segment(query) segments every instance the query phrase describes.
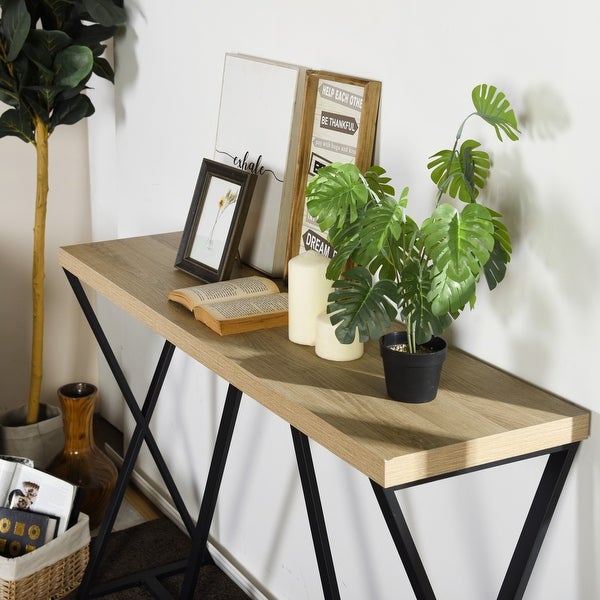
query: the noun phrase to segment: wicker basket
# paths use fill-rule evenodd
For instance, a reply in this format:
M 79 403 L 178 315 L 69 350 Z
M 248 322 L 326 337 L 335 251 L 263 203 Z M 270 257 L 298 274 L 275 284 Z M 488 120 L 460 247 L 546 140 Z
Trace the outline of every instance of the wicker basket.
M 89 545 L 90 539 L 88 515 L 81 514 L 77 524 L 55 539 L 34 551 L 23 556 L 11 559 L 0 557 L 0 600 L 58 600 L 77 588 L 81 582 L 89 557 Z

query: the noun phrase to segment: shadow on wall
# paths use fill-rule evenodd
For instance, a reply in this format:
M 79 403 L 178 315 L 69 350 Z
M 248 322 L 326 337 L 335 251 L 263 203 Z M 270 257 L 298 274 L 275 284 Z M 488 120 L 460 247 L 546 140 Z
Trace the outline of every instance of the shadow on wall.
M 128 20 L 131 25 L 115 35 L 114 44 L 117 50 L 118 69 L 115 70 L 115 109 L 117 125 L 125 121 L 126 117 L 123 99 L 131 83 L 138 79 L 139 68 L 137 60 L 139 53 L 136 49 L 139 37 L 133 24 L 139 19 L 147 21 L 142 8 L 137 0 L 130 0 L 127 4 Z M 160 70 L 156 68 L 157 88 L 162 87 Z
M 559 189 L 543 198 L 544 206 L 539 206 L 527 174 L 524 170 L 520 155 L 516 153 L 498 155 L 491 187 L 495 207 L 505 215 L 515 248 L 527 247 L 532 250 L 539 263 L 554 275 L 559 272 L 555 265 L 576 265 L 585 264 L 588 275 L 584 279 L 577 268 L 562 269 L 555 291 L 566 295 L 568 302 L 576 301 L 580 308 L 585 308 L 592 299 L 593 285 L 598 276 L 595 265 L 589 261 L 583 262 L 585 258 L 593 255 L 594 249 L 582 239 L 580 226 L 565 209 L 564 189 Z M 533 140 L 546 141 L 556 140 L 569 128 L 570 120 L 566 106 L 557 92 L 546 86 L 531 87 L 524 95 L 525 113 L 519 117 L 523 132 Z
M 570 119 L 567 108 L 562 98 L 554 89 L 547 85 L 537 85 L 527 89 L 523 97 L 525 111 L 519 118 L 519 122 L 526 128 L 528 133 L 533 139 L 550 140 L 557 138 L 562 133 L 567 130 L 570 124 Z
M 557 150 L 565 153 L 561 138 L 570 128 L 571 119 L 562 97 L 547 85 L 528 88 L 524 95 L 525 112 L 518 117 L 523 138 L 538 148 L 527 149 L 528 155 L 533 155 L 544 170 L 538 173 L 528 173 L 519 147 L 494 156 L 494 174 L 490 179 L 488 191 L 491 206 L 504 215 L 513 243 L 513 259 L 520 267 L 509 269 L 507 279 L 489 299 L 495 313 L 512 331 L 514 340 L 518 340 L 518 356 L 526 358 L 541 380 L 549 354 L 553 352 L 550 332 L 560 326 L 547 327 L 560 315 L 562 328 L 576 332 L 584 321 L 581 316 L 593 313 L 597 296 L 598 262 L 589 259 L 597 254 L 593 241 L 582 234 L 581 214 L 569 210 L 566 196 L 570 184 L 559 173 L 553 173 L 542 161 Z M 538 331 L 538 336 L 521 336 L 522 331 Z M 539 182 L 539 189 L 535 190 L 534 181 Z M 581 268 L 585 264 L 585 275 Z

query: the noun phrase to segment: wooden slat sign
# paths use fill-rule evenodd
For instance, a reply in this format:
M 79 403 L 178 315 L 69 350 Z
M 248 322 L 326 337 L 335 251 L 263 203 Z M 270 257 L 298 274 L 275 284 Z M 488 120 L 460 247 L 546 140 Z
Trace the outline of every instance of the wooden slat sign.
M 311 249 L 331 257 L 333 252 L 323 233 L 306 210 L 305 189 L 309 180 L 322 166 L 336 162 L 353 162 L 363 171 L 370 167 L 373 159 L 375 135 L 381 87 L 381 82 L 362 79 L 321 71 L 308 71 L 306 75 L 305 93 L 301 120 L 298 158 L 294 179 L 292 210 L 287 251 L 288 260 L 300 253 Z

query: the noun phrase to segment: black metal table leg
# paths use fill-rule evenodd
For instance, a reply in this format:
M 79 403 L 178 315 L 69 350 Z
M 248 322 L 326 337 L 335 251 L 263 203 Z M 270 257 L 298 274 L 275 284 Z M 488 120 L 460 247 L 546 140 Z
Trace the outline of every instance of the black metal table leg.
M 518 600 L 522 598 L 546 533 L 577 451 L 580 442 L 576 442 L 559 451 L 550 454 L 511 561 L 500 591 L 498 595 L 498 600 Z
M 170 342 L 166 341 L 163 348 L 163 353 L 159 359 L 152 382 L 149 387 L 144 406 L 140 409 L 121 368 L 116 358 L 83 288 L 78 278 L 64 270 L 70 284 L 111 371 L 122 393 L 128 408 L 136 423 L 136 427 L 132 439 L 140 444 L 145 441 L 153 459 L 188 532 L 192 533 L 194 526 L 193 520 L 189 514 L 149 427 L 149 422 L 165 378 L 175 347 Z M 134 464 L 137 457 L 136 453 L 131 459 Z
M 340 596 L 326 528 L 308 437 L 292 426 L 291 428 L 297 462 L 307 510 L 312 537 L 318 564 L 323 591 L 326 600 L 338 600 Z
M 175 349 L 174 345 L 166 340 L 159 359 L 143 405 L 140 409 L 95 314 L 79 280 L 69 272 L 64 270 L 78 301 L 125 399 L 128 407 L 136 422 L 136 426 L 118 475 L 116 483 L 98 534 L 92 543 L 90 560 L 78 592 L 78 598 L 90 598 L 90 589 L 100 563 L 108 536 L 111 532 L 143 442 L 145 441 L 183 521 L 189 532 L 193 531 L 194 524 L 149 428 L 150 420 L 155 407 Z
M 118 477 L 98 533 L 91 546 L 90 560 L 78 592 L 80 598 L 87 597 L 101 561 L 108 536 L 111 532 L 128 485 L 148 427 L 148 423 L 136 425 L 136 427 L 123 462 L 119 470 Z M 149 418 L 153 412 L 158 396 L 158 389 L 162 384 L 174 349 L 166 345 L 157 366 L 155 377 L 151 385 L 144 407 L 143 413 Z
M 416 596 L 417 600 L 435 600 L 434 593 L 403 515 L 396 494 L 397 490 L 433 481 L 531 458 L 548 453 L 548 460 L 535 495 L 500 591 L 497 600 L 520 600 L 524 593 L 536 560 L 578 448 L 579 442 L 541 452 L 525 455 L 440 476 L 389 488 L 384 488 L 371 480 L 373 489 Z
M 224 470 L 240 404 L 242 393 L 239 389 L 230 384 L 228 390 L 215 443 L 213 454 L 196 526 L 192 539 L 192 546 L 184 579 L 180 593 L 180 599 L 192 599 L 206 547 Z
M 405 570 L 413 589 L 415 596 L 418 600 L 435 600 L 435 595 L 432 588 L 411 534 L 403 514 L 394 490 L 390 488 L 386 489 L 371 480 L 372 486 L 389 529 L 404 566 Z

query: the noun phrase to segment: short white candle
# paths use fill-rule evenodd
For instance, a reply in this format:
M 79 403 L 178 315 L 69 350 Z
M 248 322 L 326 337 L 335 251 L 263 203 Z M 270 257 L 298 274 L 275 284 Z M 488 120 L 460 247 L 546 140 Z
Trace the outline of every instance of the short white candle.
M 364 349 L 364 344 L 358 341 L 358 332 L 354 340 L 351 344 L 342 344 L 337 338 L 335 334 L 335 327 L 331 324 L 330 315 L 323 313 L 317 317 L 317 325 L 315 351 L 318 356 L 325 359 L 333 361 L 349 361 L 358 359 L 363 355 Z
M 318 315 L 326 309 L 328 296 L 331 290 L 332 282 L 326 279 L 326 270 L 330 259 L 312 250 L 308 250 L 291 259 L 288 264 L 288 336 L 290 341 L 301 344 L 314 346 L 316 337 L 316 320 Z

